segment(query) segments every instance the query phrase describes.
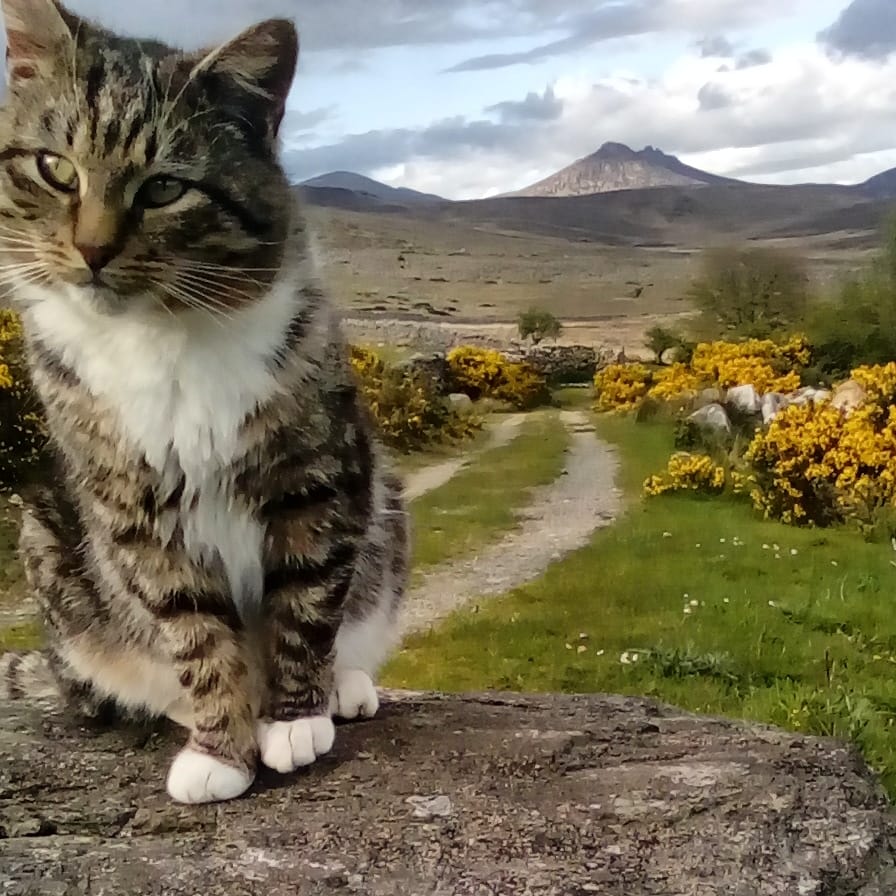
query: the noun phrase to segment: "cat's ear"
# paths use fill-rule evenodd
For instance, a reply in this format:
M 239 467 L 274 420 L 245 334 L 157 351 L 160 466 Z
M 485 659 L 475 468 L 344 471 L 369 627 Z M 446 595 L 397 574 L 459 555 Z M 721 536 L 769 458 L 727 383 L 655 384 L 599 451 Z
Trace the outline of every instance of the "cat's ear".
M 299 48 L 299 38 L 294 23 L 287 19 L 272 19 L 251 27 L 234 39 L 210 52 L 200 60 L 193 70 L 193 75 L 213 74 L 227 80 L 255 104 L 261 104 L 272 136 L 276 136 L 285 111 L 286 101 L 296 70 Z
M 78 22 L 77 18 L 55 0 L 2 0 L 2 8 L 6 31 L 6 61 L 8 78 L 12 84 L 52 73 L 61 57 L 67 59 L 70 54 L 66 52 L 71 45 Z

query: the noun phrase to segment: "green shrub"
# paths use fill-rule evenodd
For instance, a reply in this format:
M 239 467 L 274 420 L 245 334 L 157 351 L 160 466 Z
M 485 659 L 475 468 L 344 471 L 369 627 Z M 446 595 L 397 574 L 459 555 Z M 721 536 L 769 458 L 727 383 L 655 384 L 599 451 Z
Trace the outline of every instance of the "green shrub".
M 682 361 L 688 356 L 689 347 L 692 354 L 693 348 L 689 346 L 684 336 L 676 330 L 660 325 L 655 325 L 646 331 L 645 338 L 645 347 L 653 353 L 657 364 L 662 363 L 662 356 L 670 350 L 675 349 L 675 361 Z
M 562 330 L 562 324 L 554 315 L 544 309 L 532 308 L 526 311 L 521 312 L 518 318 L 518 327 L 519 335 L 522 340 L 530 339 L 536 345 L 546 338 L 557 338 Z
M 689 295 L 701 313 L 696 326 L 702 338 L 728 338 L 732 337 L 767 338 L 803 325 L 809 304 L 808 278 L 804 263 L 800 257 L 775 249 L 757 247 L 748 249 L 722 248 L 709 250 L 704 254 L 702 274 L 692 283 Z
M 809 321 L 808 332 L 814 351 L 815 363 L 821 374 L 828 378 L 848 376 L 850 370 L 857 366 L 885 364 L 896 358 L 896 216 L 886 232 L 882 250 L 865 271 L 844 284 L 835 298 L 820 305 Z

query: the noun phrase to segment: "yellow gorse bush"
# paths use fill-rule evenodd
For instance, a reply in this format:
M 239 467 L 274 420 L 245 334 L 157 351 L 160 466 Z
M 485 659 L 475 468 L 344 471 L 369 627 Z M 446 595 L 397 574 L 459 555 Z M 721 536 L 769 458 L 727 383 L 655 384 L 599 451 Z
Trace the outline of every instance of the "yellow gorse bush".
M 601 410 L 628 410 L 636 407 L 646 398 L 669 401 L 712 387 L 726 389 L 739 385 L 752 384 L 760 394 L 771 392 L 792 392 L 800 387 L 799 370 L 810 362 L 810 349 L 806 339 L 797 335 L 780 344 L 771 340 L 752 339 L 741 342 L 721 341 L 698 343 L 688 364 L 677 362 L 670 366 L 654 369 L 639 363 L 609 365 L 596 373 L 594 383 L 597 408 Z
M 896 364 L 857 368 L 851 375 L 867 389 L 867 401 L 848 415 L 826 403 L 789 406 L 777 415 L 766 430 L 758 432 L 747 451 L 746 460 L 751 464 L 756 483 L 752 493 L 754 504 L 768 517 L 792 524 L 826 525 L 849 520 L 869 526 L 883 508 L 896 506 L 896 370 Z
M 17 487 L 41 461 L 46 443 L 46 434 L 40 405 L 32 393 L 25 356 L 22 326 L 18 314 L 8 309 L 0 309 L 0 484 L 9 487 Z
M 791 392 L 800 387 L 800 378 L 796 368 L 806 365 L 811 357 L 807 342 L 799 336 L 781 344 L 768 340 L 752 339 L 737 343 L 722 341 L 697 344 L 691 362 L 691 369 L 696 376 L 722 389 L 748 384 L 753 385 L 760 394 L 771 392 Z
M 637 407 L 649 393 L 653 380 L 653 373 L 648 367 L 639 363 L 612 364 L 598 371 L 594 379 L 595 396 L 598 409 L 607 411 L 612 410 L 625 410 Z
M 529 364 L 510 361 L 498 351 L 472 346 L 461 346 L 451 350 L 446 357 L 454 387 L 474 400 L 482 398 L 491 398 L 511 404 L 520 409 L 529 409 L 547 403 L 550 397 L 546 379 Z
M 381 437 L 387 445 L 404 452 L 418 450 L 431 444 L 467 438 L 481 428 L 481 420 L 475 416 L 458 414 L 443 397 L 435 393 L 432 384 L 425 376 L 413 373 L 405 369 L 388 367 L 373 351 L 359 347 L 352 347 L 350 357 L 352 366 L 358 379 L 363 397 L 371 411 Z
M 649 496 L 656 496 L 672 492 L 688 491 L 709 494 L 717 494 L 724 490 L 726 483 L 726 473 L 724 468 L 716 464 L 712 458 L 705 454 L 696 454 L 688 452 L 676 452 L 669 460 L 666 470 L 659 474 L 649 477 L 644 484 L 644 493 Z
M 656 371 L 653 377 L 653 384 L 647 393 L 648 397 L 660 400 L 671 400 L 691 393 L 695 393 L 711 385 L 711 380 L 707 377 L 696 372 L 687 364 L 676 362 L 669 366 Z

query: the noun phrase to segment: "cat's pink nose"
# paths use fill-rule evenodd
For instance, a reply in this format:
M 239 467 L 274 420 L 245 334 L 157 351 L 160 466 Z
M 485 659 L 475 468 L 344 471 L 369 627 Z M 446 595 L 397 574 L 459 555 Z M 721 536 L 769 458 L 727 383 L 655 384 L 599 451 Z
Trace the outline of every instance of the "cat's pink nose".
M 112 259 L 116 255 L 116 250 L 113 244 L 99 245 L 76 245 L 76 247 L 86 263 L 91 269 L 95 273 L 103 269 Z

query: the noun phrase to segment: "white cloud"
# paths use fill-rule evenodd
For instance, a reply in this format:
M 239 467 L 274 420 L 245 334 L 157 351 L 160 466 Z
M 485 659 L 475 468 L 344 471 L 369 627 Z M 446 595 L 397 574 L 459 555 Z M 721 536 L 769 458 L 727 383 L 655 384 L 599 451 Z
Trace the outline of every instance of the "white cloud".
M 813 43 L 780 48 L 772 59 L 761 66 L 720 72 L 716 60 L 701 57 L 695 49 L 679 58 L 657 79 L 638 78 L 627 71 L 609 75 L 594 84 L 584 79 L 560 78 L 553 85 L 553 97 L 563 106 L 558 116 L 548 121 L 529 120 L 524 126 L 482 122 L 443 122 L 396 146 L 396 159 L 386 159 L 390 150 L 389 131 L 368 136 L 380 154 L 380 166 L 403 165 L 393 182 L 462 199 L 519 188 L 589 153 L 608 140 L 624 142 L 637 148 L 650 144 L 682 156 L 685 161 L 719 173 L 774 181 L 801 180 L 808 171 L 814 180 L 866 179 L 875 164 L 893 159 L 886 152 L 896 145 L 896 58 L 884 63 L 852 57 L 833 58 Z M 352 150 L 363 160 L 365 137 L 358 137 Z M 717 102 L 701 105 L 708 84 Z

